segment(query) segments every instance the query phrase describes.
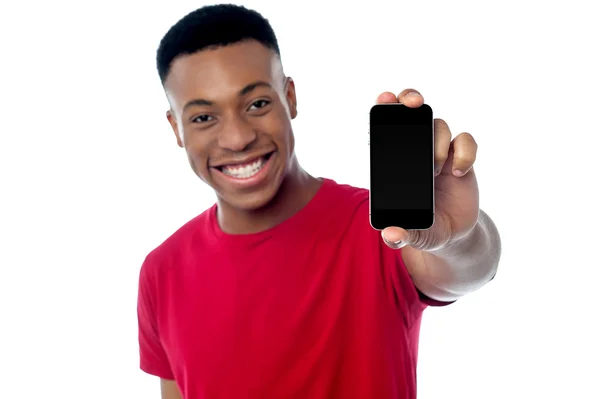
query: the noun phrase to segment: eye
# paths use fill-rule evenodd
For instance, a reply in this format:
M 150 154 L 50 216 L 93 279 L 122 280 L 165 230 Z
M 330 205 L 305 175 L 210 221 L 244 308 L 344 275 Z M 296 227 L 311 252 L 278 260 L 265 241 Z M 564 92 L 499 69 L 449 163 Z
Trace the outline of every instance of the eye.
M 205 123 L 210 121 L 212 120 L 208 118 L 212 118 L 212 116 L 208 115 L 200 115 L 198 116 L 193 118 L 192 121 L 192 122 L 199 123 Z
M 257 109 L 263 108 L 269 104 L 270 104 L 270 102 L 266 100 L 259 100 L 252 103 L 252 105 L 250 107 L 251 110 L 253 106 L 254 107 L 259 108 Z

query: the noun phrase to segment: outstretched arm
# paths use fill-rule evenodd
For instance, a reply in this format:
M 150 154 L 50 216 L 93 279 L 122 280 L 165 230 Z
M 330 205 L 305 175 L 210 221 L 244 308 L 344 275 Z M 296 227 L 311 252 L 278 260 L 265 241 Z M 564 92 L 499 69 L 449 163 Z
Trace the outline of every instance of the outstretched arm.
M 471 134 L 464 132 L 453 138 L 447 123 L 441 119 L 434 119 L 435 186 L 435 220 L 433 226 L 426 230 L 405 230 L 399 227 L 388 227 L 382 231 L 382 237 L 387 245 L 395 249 L 402 248 L 403 260 L 416 287 L 424 294 L 435 300 L 450 302 L 481 287 L 494 277 L 499 263 L 501 248 L 500 236 L 492 219 L 479 208 L 479 190 L 473 167 L 477 154 L 477 144 Z M 396 97 L 393 93 L 385 92 L 378 97 L 377 103 L 401 103 L 413 108 L 417 108 L 424 104 L 424 99 L 416 90 L 406 89 Z M 402 180 L 404 171 L 399 169 L 397 178 Z
M 490 217 L 485 212 L 480 211 L 477 223 L 469 234 L 437 250 L 429 251 L 422 251 L 409 246 L 402 248 L 403 259 L 416 287 L 424 294 L 433 299 L 445 302 L 450 302 L 478 289 L 490 281 L 496 275 L 501 253 L 501 241 L 498 230 Z

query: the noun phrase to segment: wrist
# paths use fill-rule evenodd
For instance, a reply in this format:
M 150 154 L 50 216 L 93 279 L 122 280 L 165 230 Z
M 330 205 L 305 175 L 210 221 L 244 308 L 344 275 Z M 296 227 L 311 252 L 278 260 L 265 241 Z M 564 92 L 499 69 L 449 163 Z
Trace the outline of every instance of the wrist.
M 482 217 L 483 212 L 481 210 L 476 223 L 471 229 L 460 235 L 452 238 L 449 240 L 442 246 L 427 252 L 438 257 L 445 258 L 452 258 L 473 255 L 482 249 L 485 250 L 489 241 L 489 236 L 484 217 Z

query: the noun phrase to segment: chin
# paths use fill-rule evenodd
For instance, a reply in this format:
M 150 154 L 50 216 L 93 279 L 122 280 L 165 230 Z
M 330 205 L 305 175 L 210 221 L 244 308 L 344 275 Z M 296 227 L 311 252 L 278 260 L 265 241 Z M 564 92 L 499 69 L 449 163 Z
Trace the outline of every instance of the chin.
M 275 197 L 277 195 L 280 185 L 273 181 L 269 185 L 257 191 L 250 193 L 229 193 L 220 195 L 220 199 L 225 202 L 231 207 L 238 210 L 248 212 L 256 211 L 268 206 Z

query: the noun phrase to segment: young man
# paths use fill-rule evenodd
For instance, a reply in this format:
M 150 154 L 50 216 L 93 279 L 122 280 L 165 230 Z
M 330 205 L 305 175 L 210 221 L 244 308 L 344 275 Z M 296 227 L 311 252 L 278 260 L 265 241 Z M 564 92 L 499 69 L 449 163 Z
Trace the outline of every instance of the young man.
M 180 228 L 147 256 L 140 272 L 138 309 L 141 370 L 161 378 L 162 398 L 209 399 L 215 398 L 306 399 L 412 399 L 416 397 L 416 364 L 421 315 L 427 306 L 445 305 L 486 284 L 495 275 L 500 253 L 499 235 L 490 219 L 478 208 L 478 190 L 473 168 L 477 145 L 468 133 L 453 138 L 443 120 L 435 120 L 436 186 L 436 223 L 429 231 L 411 232 L 393 227 L 377 233 L 369 224 L 369 191 L 337 183 L 330 179 L 313 177 L 302 169 L 295 154 L 291 120 L 298 114 L 294 81 L 283 73 L 277 40 L 268 22 L 255 12 L 233 5 L 208 6 L 189 14 L 172 27 L 161 42 L 157 57 L 158 71 L 170 105 L 167 117 L 179 146 L 185 149 L 193 171 L 216 192 L 216 204 Z M 377 102 L 401 102 L 413 108 L 423 104 L 423 97 L 413 89 L 399 94 L 382 93 Z

